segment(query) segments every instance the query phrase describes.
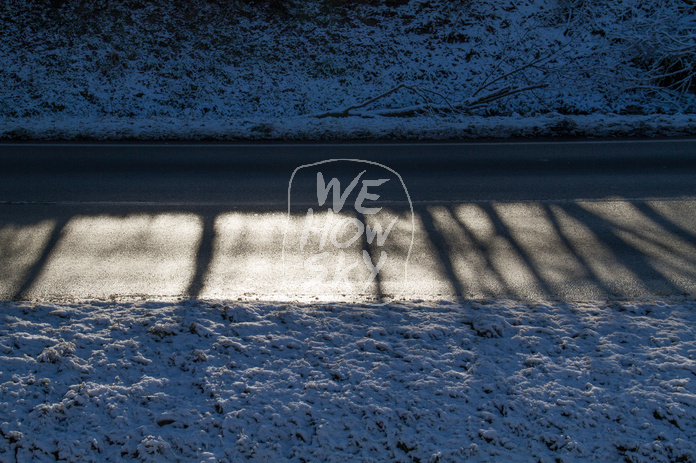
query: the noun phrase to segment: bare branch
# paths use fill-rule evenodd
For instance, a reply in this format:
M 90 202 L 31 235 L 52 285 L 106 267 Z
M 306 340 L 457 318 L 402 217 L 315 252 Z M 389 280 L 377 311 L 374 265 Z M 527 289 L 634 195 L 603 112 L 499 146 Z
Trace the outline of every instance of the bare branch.
M 536 59 L 529 62 L 517 68 L 486 83 L 486 82 L 481 86 L 473 93 L 472 97 L 474 97 L 479 93 L 485 89 L 496 83 L 535 65 L 542 62 L 547 61 L 553 57 L 560 49 L 549 54 Z
M 401 84 L 383 93 L 364 102 L 360 104 L 351 106 L 341 111 L 333 112 L 329 112 L 317 115 L 316 118 L 337 117 L 346 117 L 350 116 L 350 111 L 358 109 L 363 108 L 377 101 L 382 98 L 386 97 L 394 93 L 402 88 L 406 87 L 405 84 Z
M 469 103 L 469 108 L 473 108 L 481 106 L 495 100 L 511 96 L 515 94 L 536 89 L 548 87 L 550 84 L 537 84 L 524 87 L 516 87 L 512 88 L 508 87 L 505 92 L 496 92 L 480 98 Z
M 511 96 L 521 92 L 547 87 L 549 84 L 536 84 L 523 87 L 516 87 L 508 86 L 497 90 L 481 97 L 458 104 L 453 104 L 443 95 L 435 91 L 419 89 L 401 84 L 360 104 L 351 106 L 343 110 L 327 112 L 314 116 L 319 119 L 330 117 L 340 118 L 353 116 L 366 118 L 378 116 L 391 117 L 407 117 L 427 113 L 449 114 L 473 109 L 503 98 Z M 382 98 L 389 96 L 401 89 L 408 89 L 425 100 L 424 104 L 398 108 L 392 108 L 358 113 L 350 112 L 366 107 Z M 425 96 L 423 92 L 431 93 L 438 96 L 444 100 L 445 104 L 434 104 L 431 99 Z
M 385 117 L 409 117 L 419 115 L 428 112 L 443 114 L 447 114 L 464 111 L 477 108 L 493 101 L 513 95 L 522 92 L 547 87 L 549 84 L 537 84 L 524 87 L 508 87 L 479 98 L 471 102 L 457 105 L 439 105 L 431 104 L 417 105 L 408 107 L 380 110 L 362 114 L 359 116 L 366 117 L 382 116 Z

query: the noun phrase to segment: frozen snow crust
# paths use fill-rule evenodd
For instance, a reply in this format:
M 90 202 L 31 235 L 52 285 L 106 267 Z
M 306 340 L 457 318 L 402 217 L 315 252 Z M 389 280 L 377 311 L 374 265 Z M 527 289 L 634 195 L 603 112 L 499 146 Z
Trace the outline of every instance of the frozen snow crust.
M 696 406 L 696 301 L 670 299 L 645 301 L 563 302 L 473 301 L 453 303 L 404 303 L 375 307 L 352 304 L 295 304 L 187 302 L 0 303 L 0 461 L 290 461 L 648 461 L 653 462 L 696 461 Z

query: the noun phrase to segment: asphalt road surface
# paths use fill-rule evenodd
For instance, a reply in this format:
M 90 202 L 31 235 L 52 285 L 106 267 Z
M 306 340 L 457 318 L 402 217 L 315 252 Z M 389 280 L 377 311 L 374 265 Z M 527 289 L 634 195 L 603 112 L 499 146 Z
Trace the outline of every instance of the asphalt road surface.
M 696 140 L 656 141 L 589 141 L 441 144 L 0 144 L 0 299 L 55 300 L 196 298 L 289 301 L 328 300 L 376 302 L 396 299 L 425 300 L 463 298 L 582 299 L 696 295 Z

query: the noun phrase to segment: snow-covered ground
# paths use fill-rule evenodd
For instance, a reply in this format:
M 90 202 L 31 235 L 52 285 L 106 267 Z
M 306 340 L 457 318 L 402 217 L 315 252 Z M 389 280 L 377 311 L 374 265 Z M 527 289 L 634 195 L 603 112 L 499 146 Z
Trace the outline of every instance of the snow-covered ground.
M 696 6 L 689 0 L 650 2 L 634 0 L 492 0 L 477 2 L 441 0 L 344 1 L 332 0 L 256 0 L 252 2 L 201 0 L 186 2 L 8 0 L 0 3 L 0 138 L 128 138 L 311 139 L 376 137 L 381 138 L 453 138 L 569 135 L 681 135 L 696 132 Z M 471 109 L 397 117 L 377 116 L 378 110 L 428 105 L 444 110 L 504 89 L 542 85 L 548 86 L 524 91 Z M 345 109 L 402 84 L 409 86 L 352 113 L 373 117 L 315 118 L 320 113 Z
M 289 304 L 188 302 L 111 302 L 66 304 L 0 303 L 0 461 L 268 461 L 607 461 L 696 462 L 696 302 L 685 298 L 643 301 L 557 302 L 475 301 L 437 304 L 405 303 L 376 308 L 347 304 Z

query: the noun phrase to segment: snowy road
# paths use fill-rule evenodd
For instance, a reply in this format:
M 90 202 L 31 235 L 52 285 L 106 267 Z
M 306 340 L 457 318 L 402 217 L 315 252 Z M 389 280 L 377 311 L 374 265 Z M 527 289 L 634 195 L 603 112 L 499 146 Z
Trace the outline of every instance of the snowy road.
M 184 297 L 285 300 L 443 299 L 457 296 L 590 299 L 594 297 L 696 294 L 696 141 L 679 141 L 444 144 L 132 145 L 0 145 L 0 298 L 57 300 L 148 297 L 166 299 Z M 323 281 L 307 261 L 311 254 L 288 245 L 307 227 L 306 214 L 288 214 L 288 186 L 293 171 L 302 165 L 337 158 L 356 158 L 380 163 L 400 174 L 413 206 L 413 217 L 407 198 L 387 189 L 374 204 L 395 221 L 383 246 L 363 239 L 324 255 L 327 274 Z M 367 286 L 357 266 L 338 277 L 341 261 L 350 270 L 351 261 L 362 267 L 363 250 L 375 266 L 383 250 L 389 261 Z M 297 188 L 290 205 L 302 212 L 317 202 L 315 187 Z M 331 170 L 345 189 L 353 175 L 350 162 Z M 356 192 L 345 203 L 353 205 Z

